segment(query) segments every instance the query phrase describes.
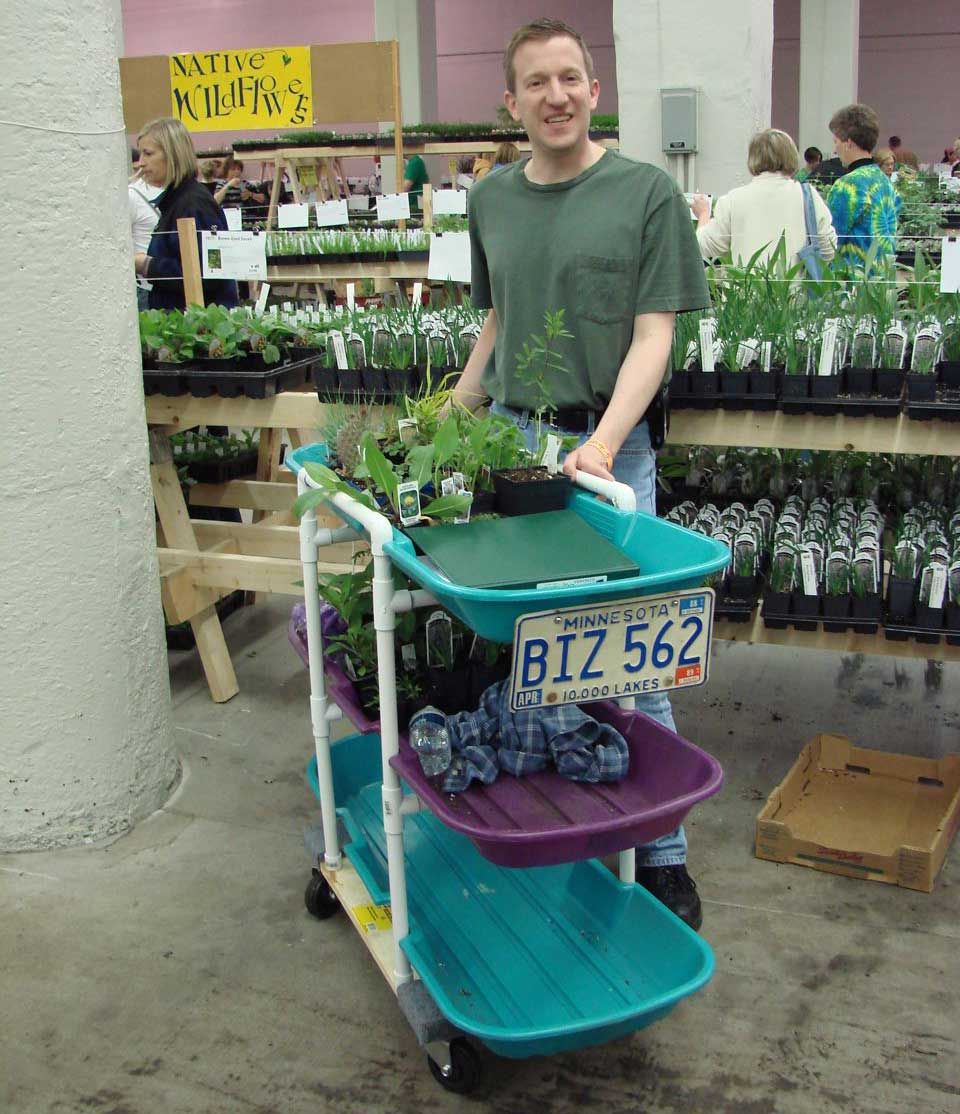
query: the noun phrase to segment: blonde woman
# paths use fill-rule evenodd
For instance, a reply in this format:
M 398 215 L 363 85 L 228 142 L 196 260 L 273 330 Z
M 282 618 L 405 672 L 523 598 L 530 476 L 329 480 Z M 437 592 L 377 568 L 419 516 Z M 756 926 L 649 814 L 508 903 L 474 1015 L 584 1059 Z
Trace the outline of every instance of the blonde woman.
M 185 299 L 177 220 L 189 217 L 195 219 L 199 241 L 201 231 L 226 230 L 226 219 L 222 210 L 203 183 L 197 180 L 197 160 L 190 135 L 180 122 L 172 118 L 160 118 L 146 125 L 138 137 L 140 173 L 147 185 L 163 189 L 152 202 L 161 214 L 146 251 L 135 253 L 135 272 L 150 282 L 149 308 L 185 309 Z M 208 279 L 203 282 L 204 301 L 231 307 L 238 304 L 236 281 Z
M 703 259 L 712 259 L 729 253 L 735 263 L 746 263 L 759 250 L 761 259 L 769 258 L 783 235 L 790 266 L 798 262 L 798 253 L 806 244 L 804 184 L 792 179 L 799 166 L 799 153 L 790 135 L 776 129 L 768 129 L 755 135 L 749 143 L 747 165 L 752 178 L 747 185 L 735 189 L 717 199 L 711 219 L 709 201 L 702 195 L 695 195 L 692 206 L 698 224 L 697 237 Z M 821 259 L 828 262 L 835 255 L 837 239 L 828 208 L 815 189 L 807 186 L 812 197 L 816 226 L 814 244 Z
M 896 158 L 894 152 L 888 147 L 880 147 L 874 153 L 874 161 L 887 176 L 892 178 L 896 169 Z

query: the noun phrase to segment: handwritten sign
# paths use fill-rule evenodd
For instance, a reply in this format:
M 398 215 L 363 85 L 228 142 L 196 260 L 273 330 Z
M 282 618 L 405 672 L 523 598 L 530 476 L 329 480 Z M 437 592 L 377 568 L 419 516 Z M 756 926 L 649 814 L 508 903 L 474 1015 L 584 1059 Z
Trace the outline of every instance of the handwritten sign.
M 172 114 L 190 131 L 213 131 L 270 127 L 285 128 L 309 126 L 312 120 L 310 48 L 306 46 L 187 53 L 170 56 Z

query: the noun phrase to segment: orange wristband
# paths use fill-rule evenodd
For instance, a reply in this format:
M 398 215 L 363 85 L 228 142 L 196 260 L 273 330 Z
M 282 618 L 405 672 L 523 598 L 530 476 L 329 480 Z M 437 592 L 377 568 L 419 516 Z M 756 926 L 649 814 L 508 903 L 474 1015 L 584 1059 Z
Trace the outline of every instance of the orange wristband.
M 604 464 L 608 471 L 612 471 L 613 459 L 613 455 L 607 446 L 601 441 L 596 438 L 592 437 L 585 443 L 585 447 L 591 447 L 597 450 L 603 459 Z

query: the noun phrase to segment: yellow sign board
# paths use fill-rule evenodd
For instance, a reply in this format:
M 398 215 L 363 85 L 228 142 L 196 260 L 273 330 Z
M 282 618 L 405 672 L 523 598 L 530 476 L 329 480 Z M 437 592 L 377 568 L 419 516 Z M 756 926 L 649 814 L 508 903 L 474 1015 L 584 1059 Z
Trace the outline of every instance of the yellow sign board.
M 300 184 L 305 187 L 317 187 L 318 181 L 316 167 L 312 165 L 302 165 L 297 168 Z
M 172 109 L 172 115 L 190 131 L 209 131 L 309 127 L 313 118 L 310 46 L 284 47 L 213 51 L 173 55 L 169 57 Z

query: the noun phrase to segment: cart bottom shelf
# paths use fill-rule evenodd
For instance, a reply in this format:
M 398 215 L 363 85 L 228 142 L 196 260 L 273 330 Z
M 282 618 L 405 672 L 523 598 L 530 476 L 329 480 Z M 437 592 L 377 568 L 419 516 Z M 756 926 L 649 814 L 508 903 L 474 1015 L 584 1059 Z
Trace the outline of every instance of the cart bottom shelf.
M 410 932 L 401 947 L 448 1021 L 481 1040 L 496 1054 L 516 1058 L 555 1053 L 609 1041 L 651 1024 L 708 981 L 714 968 L 710 947 L 639 885 L 623 884 L 597 860 L 522 870 L 499 867 L 482 858 L 468 839 L 445 827 L 430 813 L 419 813 L 405 819 L 405 842 Z M 389 902 L 385 842 L 381 809 L 380 741 L 377 735 L 354 735 L 332 747 L 335 792 L 350 839 L 345 851 L 375 903 Z M 315 760 L 307 773 L 317 793 Z

